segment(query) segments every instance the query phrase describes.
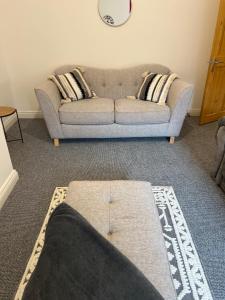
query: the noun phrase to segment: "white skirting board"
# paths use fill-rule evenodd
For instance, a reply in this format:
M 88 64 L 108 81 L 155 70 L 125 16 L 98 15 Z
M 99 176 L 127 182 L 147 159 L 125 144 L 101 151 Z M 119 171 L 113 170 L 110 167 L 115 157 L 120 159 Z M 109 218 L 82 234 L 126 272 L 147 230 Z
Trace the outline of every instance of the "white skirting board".
M 30 119 L 43 118 L 41 111 L 18 111 L 18 115 L 20 119 Z M 16 118 L 16 114 L 13 115 L 8 117 L 4 119 L 4 126 L 6 131 L 7 131 L 15 124 L 17 120 Z
M 25 118 L 32 119 L 36 118 L 38 119 L 43 118 L 41 111 L 18 111 L 19 118 L 24 119 L 22 118 L 27 119 Z
M 16 115 L 14 115 L 16 114 L 12 115 L 3 119 L 4 126 L 6 131 L 8 130 L 15 124 L 16 120 Z
M 201 110 L 202 109 L 195 108 L 197 109 L 193 108 L 195 109 L 190 109 L 189 114 L 191 116 L 197 116 L 195 117 L 200 116 Z
M 0 209 L 2 208 L 5 202 L 13 189 L 19 178 L 18 172 L 16 170 L 12 170 L 12 171 L 8 177 L 0 188 Z

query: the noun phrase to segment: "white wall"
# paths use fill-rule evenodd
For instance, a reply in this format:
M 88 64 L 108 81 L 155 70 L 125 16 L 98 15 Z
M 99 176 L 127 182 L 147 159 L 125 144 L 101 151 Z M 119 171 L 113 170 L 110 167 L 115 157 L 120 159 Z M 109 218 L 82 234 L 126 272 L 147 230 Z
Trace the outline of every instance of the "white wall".
M 12 81 L 11 83 L 10 75 L 7 68 L 7 60 L 2 48 L 0 48 L 0 106 L 17 106 L 15 102 L 14 104 L 14 98 L 16 101 L 16 97 L 14 97 L 13 92 Z M 3 119 L 5 129 L 7 130 L 10 126 L 12 126 L 15 121 L 15 114 L 11 116 Z
M 0 124 L 0 209 L 10 193 L 18 179 L 18 175 L 16 171 L 13 168 L 8 149 L 5 139 L 4 133 L 3 130 L 1 122 Z
M 14 104 L 13 100 L 14 98 L 12 89 L 12 85 L 10 80 L 9 73 L 7 67 L 7 60 L 3 52 L 3 50 L 4 49 L 0 48 L 0 105 L 7 105 L 9 106 Z
M 106 67 L 116 67 L 129 66 L 137 64 L 154 62 L 164 64 L 168 66 L 186 80 L 195 84 L 196 88 L 192 109 L 196 112 L 200 109 L 210 53 L 215 27 L 219 0 L 133 0 L 133 9 L 131 18 L 125 25 L 118 28 L 113 28 L 104 24 L 99 17 L 97 8 L 98 0 L 25 0 L 15 1 L 1 0 L 1 6 L 5 8 L 0 10 L 1 30 L 1 35 L 4 39 L 3 48 L 5 55 L 5 60 L 10 77 L 13 93 L 13 100 L 19 111 L 37 111 L 38 107 L 32 88 L 42 81 L 58 66 L 68 63 L 75 63 L 93 66 Z

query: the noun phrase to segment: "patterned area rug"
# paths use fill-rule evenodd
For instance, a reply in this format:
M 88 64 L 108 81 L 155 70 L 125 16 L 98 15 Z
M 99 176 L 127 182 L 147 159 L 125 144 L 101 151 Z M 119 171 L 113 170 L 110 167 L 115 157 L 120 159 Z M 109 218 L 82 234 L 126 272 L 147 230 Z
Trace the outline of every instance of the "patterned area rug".
M 162 226 L 165 244 L 167 250 L 171 273 L 176 291 L 178 300 L 213 300 L 199 257 L 179 204 L 172 187 L 153 186 L 153 191 L 156 205 L 158 209 L 160 221 Z M 46 216 L 32 253 L 17 291 L 15 298 L 15 300 L 21 300 L 23 295 L 24 290 L 36 266 L 44 244 L 45 232 L 49 218 L 56 207 L 65 200 L 68 188 L 66 187 L 57 187 L 54 193 Z

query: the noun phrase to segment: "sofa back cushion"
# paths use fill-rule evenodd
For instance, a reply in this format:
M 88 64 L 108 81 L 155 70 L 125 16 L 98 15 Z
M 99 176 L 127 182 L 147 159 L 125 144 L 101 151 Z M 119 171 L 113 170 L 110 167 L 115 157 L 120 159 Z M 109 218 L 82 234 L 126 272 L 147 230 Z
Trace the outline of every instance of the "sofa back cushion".
M 98 97 L 103 97 L 116 99 L 123 98 L 127 96 L 131 96 L 136 95 L 143 80 L 142 74 L 146 72 L 151 72 L 156 73 L 167 74 L 171 71 L 166 67 L 161 65 L 155 64 L 144 64 L 146 65 L 141 65 L 124 69 L 103 69 L 90 67 L 80 66 L 84 73 L 85 78 L 90 88 L 96 93 Z M 72 71 L 77 65 L 67 65 L 59 68 L 54 71 L 57 75 Z

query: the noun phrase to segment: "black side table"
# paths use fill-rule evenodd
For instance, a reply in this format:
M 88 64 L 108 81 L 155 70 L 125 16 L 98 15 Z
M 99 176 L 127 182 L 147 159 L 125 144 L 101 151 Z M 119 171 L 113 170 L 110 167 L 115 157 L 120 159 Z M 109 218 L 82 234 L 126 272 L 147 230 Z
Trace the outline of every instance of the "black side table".
M 22 141 L 23 144 L 24 142 L 22 132 L 18 115 L 17 109 L 16 109 L 12 107 L 0 106 L 0 115 L 1 121 L 3 128 L 5 136 L 7 142 L 16 141 Z M 7 140 L 7 138 L 6 131 L 4 126 L 3 119 L 5 117 L 7 117 L 14 114 L 15 112 L 16 114 L 18 126 L 20 133 L 20 138 L 16 139 Z

